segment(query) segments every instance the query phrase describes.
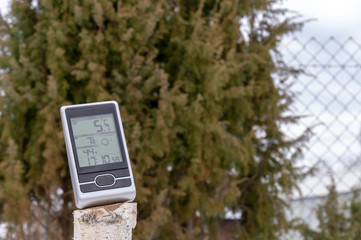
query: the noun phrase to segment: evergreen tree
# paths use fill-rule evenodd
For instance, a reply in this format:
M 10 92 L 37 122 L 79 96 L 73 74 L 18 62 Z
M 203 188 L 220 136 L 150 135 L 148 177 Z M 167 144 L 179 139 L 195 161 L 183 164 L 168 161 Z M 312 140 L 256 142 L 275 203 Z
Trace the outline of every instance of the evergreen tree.
M 251 0 L 169 0 L 13 0 L 8 18 L 1 19 L 0 58 L 1 78 L 0 117 L 0 201 L 4 221 L 9 223 L 8 239 L 70 239 L 72 228 L 72 194 L 59 111 L 62 105 L 115 99 L 119 103 L 137 189 L 138 221 L 135 233 L 137 239 L 217 239 L 219 226 L 227 211 L 238 211 L 243 213 L 233 238 L 246 239 L 278 239 L 278 234 L 288 226 L 284 213 L 285 206 L 281 196 L 290 192 L 295 185 L 297 174 L 294 163 L 304 139 L 287 140 L 280 129 L 282 123 L 295 121 L 294 117 L 283 117 L 292 99 L 282 81 L 276 86 L 273 74 L 277 69 L 272 55 L 283 35 L 301 27 L 284 17 L 285 10 L 275 10 L 274 5 L 279 1 Z M 240 32 L 243 21 L 248 23 L 249 33 Z
M 334 184 L 329 189 L 329 193 L 325 202 L 317 207 L 316 212 L 319 225 L 317 230 L 313 230 L 307 223 L 300 224 L 299 227 L 300 232 L 305 240 L 361 240 L 361 203 L 358 191 L 354 191 L 352 198 L 347 200 L 343 203 L 340 203 L 339 197 Z

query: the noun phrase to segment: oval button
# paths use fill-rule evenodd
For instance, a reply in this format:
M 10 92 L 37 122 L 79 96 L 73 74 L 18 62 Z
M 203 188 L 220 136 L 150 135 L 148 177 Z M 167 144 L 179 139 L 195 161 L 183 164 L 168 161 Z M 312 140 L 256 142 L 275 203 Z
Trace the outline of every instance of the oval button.
M 102 187 L 114 185 L 115 181 L 115 177 L 114 176 L 110 174 L 105 174 L 107 175 L 98 175 L 95 180 L 95 182 L 98 186 Z

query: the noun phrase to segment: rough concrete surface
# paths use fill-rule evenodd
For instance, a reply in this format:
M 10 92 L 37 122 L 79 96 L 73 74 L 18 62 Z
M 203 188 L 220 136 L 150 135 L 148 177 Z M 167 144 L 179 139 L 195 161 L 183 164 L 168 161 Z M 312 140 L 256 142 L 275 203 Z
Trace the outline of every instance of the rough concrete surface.
M 132 229 L 136 227 L 137 211 L 137 203 L 120 203 L 116 204 L 79 210 L 73 211 L 74 221 L 74 240 L 121 240 L 125 239 L 128 240 L 132 239 Z

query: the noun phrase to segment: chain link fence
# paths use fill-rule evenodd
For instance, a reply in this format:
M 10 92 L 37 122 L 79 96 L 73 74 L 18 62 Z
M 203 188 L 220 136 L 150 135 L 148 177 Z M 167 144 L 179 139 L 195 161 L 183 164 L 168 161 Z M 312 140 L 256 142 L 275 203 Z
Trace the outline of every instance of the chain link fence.
M 315 37 L 305 40 L 293 37 L 283 42 L 279 50 L 283 54 L 283 59 L 289 66 L 304 71 L 300 75 L 293 77 L 290 90 L 296 94 L 295 101 L 291 108 L 292 114 L 303 116 L 297 125 L 287 126 L 285 130 L 290 137 L 296 137 L 306 129 L 312 127 L 313 135 L 308 144 L 303 157 L 298 164 L 306 169 L 315 168 L 314 174 L 304 179 L 300 184 L 301 194 L 295 191 L 294 198 L 290 203 L 293 217 L 300 217 L 307 220 L 311 227 L 317 227 L 317 222 L 314 210 L 325 198 L 328 193 L 328 187 L 334 182 L 339 196 L 348 196 L 351 191 L 361 187 L 361 143 L 360 139 L 361 133 L 361 44 L 352 38 L 341 41 L 331 37 L 322 42 Z

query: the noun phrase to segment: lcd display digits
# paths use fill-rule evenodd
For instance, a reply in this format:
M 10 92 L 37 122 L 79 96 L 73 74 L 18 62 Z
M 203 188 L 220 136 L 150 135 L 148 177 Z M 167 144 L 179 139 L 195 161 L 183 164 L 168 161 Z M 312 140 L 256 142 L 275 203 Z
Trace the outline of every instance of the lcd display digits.
M 73 132 L 76 150 L 80 167 L 94 166 L 119 162 L 123 161 L 116 129 L 113 114 L 102 114 L 104 115 L 99 115 L 80 117 L 72 118 L 70 119 Z

